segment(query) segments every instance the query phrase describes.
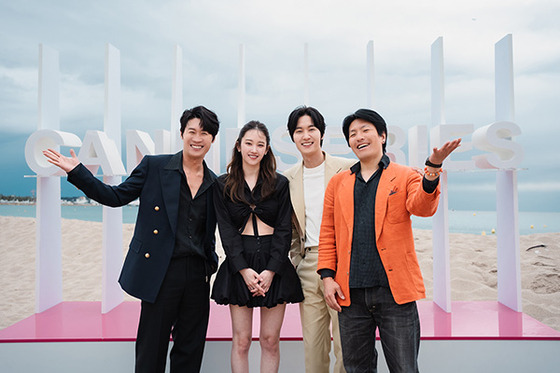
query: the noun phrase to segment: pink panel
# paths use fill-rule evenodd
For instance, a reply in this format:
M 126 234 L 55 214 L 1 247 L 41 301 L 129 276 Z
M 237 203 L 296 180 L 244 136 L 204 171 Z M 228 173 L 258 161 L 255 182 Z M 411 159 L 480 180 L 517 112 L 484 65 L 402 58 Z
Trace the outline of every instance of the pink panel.
M 140 302 L 124 302 L 108 313 L 101 314 L 101 302 L 63 302 L 41 313 L 33 315 L 11 326 L 0 331 L 0 343 L 31 342 L 108 341 L 135 341 L 140 309 Z M 500 339 L 521 340 L 560 340 L 560 333 L 525 314 L 513 310 L 497 302 L 452 302 L 453 313 L 446 313 L 431 301 L 422 301 L 418 303 L 423 340 L 476 340 Z M 218 306 L 211 301 L 210 319 L 207 337 L 208 341 L 231 341 L 231 323 L 228 306 Z M 298 305 L 290 304 L 286 308 L 286 313 L 281 333 L 281 340 L 301 340 L 301 329 Z M 253 337 L 256 341 L 259 334 L 260 312 L 255 309 Z

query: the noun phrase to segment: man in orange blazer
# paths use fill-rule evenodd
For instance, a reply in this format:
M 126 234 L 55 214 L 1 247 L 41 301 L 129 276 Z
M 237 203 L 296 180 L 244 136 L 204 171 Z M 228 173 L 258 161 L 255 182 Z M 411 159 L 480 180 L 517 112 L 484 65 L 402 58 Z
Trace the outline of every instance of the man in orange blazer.
M 326 189 L 319 243 L 318 272 L 323 280 L 325 299 L 328 305 L 338 312 L 344 365 L 347 372 L 377 372 L 377 353 L 375 347 L 375 332 L 378 327 L 383 349 L 390 372 L 418 372 L 417 359 L 420 340 L 420 328 L 416 300 L 425 298 L 425 287 L 415 251 L 410 216 L 431 216 L 436 212 L 439 198 L 439 175 L 442 171 L 442 164 L 449 154 L 460 145 L 461 139 L 446 142 L 441 148 L 435 148 L 427 160 L 423 177 L 412 168 L 391 162 L 386 153 L 387 126 L 382 117 L 373 110 L 360 109 L 343 120 L 343 132 L 348 144 L 360 161 L 348 170 L 333 176 Z

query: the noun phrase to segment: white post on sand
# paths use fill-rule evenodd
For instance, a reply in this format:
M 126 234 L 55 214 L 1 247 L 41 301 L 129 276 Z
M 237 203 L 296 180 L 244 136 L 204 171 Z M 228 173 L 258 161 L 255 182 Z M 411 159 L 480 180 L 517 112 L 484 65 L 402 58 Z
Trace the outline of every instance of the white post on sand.
M 438 209 L 432 220 L 433 248 L 433 298 L 435 303 L 442 309 L 447 312 L 451 312 L 450 268 L 449 247 L 449 223 L 447 172 L 440 174 L 440 193 Z M 444 73 L 443 50 L 443 38 L 439 37 L 431 46 L 431 109 L 432 126 L 436 127 L 445 123 L 444 102 Z M 432 137 L 434 137 L 434 128 L 432 131 Z M 431 142 L 432 146 L 436 146 L 432 140 Z
M 308 47 L 308 43 L 304 43 L 304 93 L 303 102 L 305 106 L 309 106 L 309 93 L 310 89 L 309 82 L 309 58 Z
M 246 118 L 246 110 L 245 103 L 246 95 L 245 72 L 245 48 L 244 44 L 239 44 L 239 61 L 238 84 L 238 103 L 237 124 L 237 128 L 241 128 L 244 126 Z
M 374 109 L 373 104 L 374 106 L 374 45 L 373 40 L 370 40 L 367 45 L 366 60 L 366 92 L 367 108 Z
M 182 115 L 183 107 L 182 61 L 182 49 L 179 45 L 175 45 L 174 49 L 173 60 L 172 85 L 171 100 L 171 108 L 170 125 L 169 130 L 156 130 L 154 136 L 155 154 L 173 153 L 182 148 L 182 142 L 180 136 L 180 116 Z M 126 163 L 129 163 L 128 158 Z
M 123 249 L 122 214 L 122 208 L 115 208 L 103 206 L 103 223 L 102 256 L 103 267 L 102 274 L 102 313 L 107 313 L 123 301 L 124 295 L 118 283 L 118 278 L 122 261 Z M 120 51 L 110 44 L 106 44 L 105 76 L 105 97 L 104 120 L 104 131 L 109 139 L 113 141 L 116 147 L 118 156 L 121 156 L 121 92 Z M 106 184 L 113 185 L 121 184 L 122 178 L 118 175 L 104 175 L 103 180 Z
M 170 126 L 170 145 L 171 147 L 167 153 L 175 153 L 182 149 L 182 143 L 180 135 L 180 127 L 179 123 L 183 110 L 183 80 L 182 65 L 183 63 L 182 48 L 177 44 L 174 49 L 173 69 L 172 80 L 172 98 Z
M 517 312 L 522 312 L 520 263 L 518 215 L 517 170 L 500 168 L 497 172 L 496 186 L 497 194 L 497 252 L 498 274 L 498 301 Z M 496 121 L 514 121 L 514 100 L 512 34 L 508 34 L 495 44 L 495 73 Z
M 62 301 L 62 267 L 61 244 L 61 196 L 60 178 L 56 176 L 43 176 L 37 175 L 36 229 L 36 297 L 35 308 L 37 313 L 44 311 Z M 39 80 L 38 109 L 39 113 L 38 130 L 45 129 L 58 130 L 60 125 L 59 84 L 60 77 L 58 52 L 40 43 L 39 48 Z M 57 151 L 59 146 L 53 145 Z
M 205 161 L 208 167 L 212 170 L 217 174 L 221 174 L 221 147 L 220 136 L 218 135 L 214 137 L 214 141 L 209 151 L 205 157 Z M 179 126 L 179 120 L 177 120 L 176 126 Z M 214 108 L 208 108 L 211 110 Z M 182 141 L 181 144 L 182 147 Z
M 246 97 L 245 70 L 245 48 L 244 44 L 239 44 L 239 57 L 238 80 L 238 90 L 237 94 L 238 98 L 237 105 L 237 128 L 225 128 L 225 141 L 226 157 L 229 157 L 231 151 L 234 147 L 239 131 L 245 124 L 246 116 L 245 101 Z

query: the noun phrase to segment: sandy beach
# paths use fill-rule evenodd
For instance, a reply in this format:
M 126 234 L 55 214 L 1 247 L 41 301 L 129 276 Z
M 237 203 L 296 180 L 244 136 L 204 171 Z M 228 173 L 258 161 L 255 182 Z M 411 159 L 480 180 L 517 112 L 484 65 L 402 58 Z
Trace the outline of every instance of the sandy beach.
M 35 218 L 28 218 L 0 216 L 0 320 L 0 330 L 35 313 Z M 560 233 L 528 234 L 520 237 L 523 312 L 560 332 Z M 63 301 L 101 301 L 101 269 L 102 223 L 63 219 L 62 226 Z M 497 299 L 496 235 L 450 234 L 451 280 L 452 300 L 475 301 Z M 432 251 L 431 230 L 415 230 L 416 248 L 427 288 L 427 299 L 432 299 Z M 123 258 L 133 232 L 134 224 L 123 224 Z M 125 300 L 134 300 L 125 294 Z

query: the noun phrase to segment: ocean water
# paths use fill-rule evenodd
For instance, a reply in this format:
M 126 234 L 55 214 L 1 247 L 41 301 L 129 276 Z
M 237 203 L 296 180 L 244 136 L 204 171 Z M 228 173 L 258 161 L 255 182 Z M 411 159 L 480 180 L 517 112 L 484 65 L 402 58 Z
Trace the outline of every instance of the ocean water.
M 102 221 L 102 205 L 76 204 L 78 205 L 61 205 L 61 218 L 100 222 Z M 35 205 L 15 204 L 0 204 L 0 216 L 36 217 L 36 210 Z M 135 223 L 138 210 L 138 206 L 127 205 L 122 208 L 123 212 L 123 223 Z
M 449 229 L 451 233 L 491 234 L 492 230 L 497 229 L 496 224 L 496 211 L 477 211 L 451 210 L 449 213 Z M 521 235 L 536 233 L 541 233 L 560 232 L 560 212 L 519 212 L 519 231 Z M 102 221 L 102 206 L 86 205 L 63 205 L 61 212 L 63 218 L 98 222 Z M 0 216 L 35 217 L 35 205 L 22 205 L 0 204 Z M 123 206 L 123 223 L 134 223 L 138 212 L 138 206 Z M 413 217 L 412 219 L 414 228 L 425 229 L 432 229 L 432 218 L 425 218 Z
M 449 213 L 449 231 L 452 233 L 491 234 L 493 229 L 497 232 L 497 215 L 495 211 L 479 211 L 451 210 Z M 545 233 L 560 232 L 560 212 L 530 212 L 520 211 L 518 219 L 518 226 L 520 235 L 526 235 L 534 233 Z M 428 229 L 432 229 L 432 218 L 423 218 L 412 216 L 413 228 Z

